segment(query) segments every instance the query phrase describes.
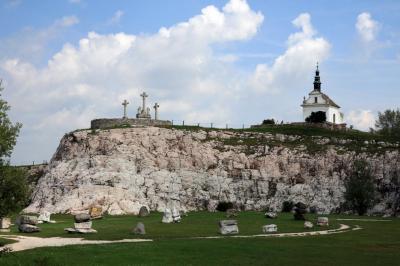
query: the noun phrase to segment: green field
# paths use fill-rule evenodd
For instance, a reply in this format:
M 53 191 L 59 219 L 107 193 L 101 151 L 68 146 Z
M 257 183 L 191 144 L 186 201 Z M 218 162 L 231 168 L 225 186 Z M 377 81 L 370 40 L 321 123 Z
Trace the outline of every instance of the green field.
M 153 239 L 153 242 L 71 246 L 48 248 L 41 248 L 2 255 L 0 259 L 0 265 L 247 265 L 251 264 L 256 265 L 398 265 L 400 258 L 400 219 L 394 217 L 391 221 L 381 222 L 349 221 L 337 221 L 336 218 L 360 218 L 355 216 L 340 216 L 330 215 L 330 229 L 338 228 L 340 223 L 361 226 L 363 230 L 351 231 L 338 234 L 315 236 L 271 238 L 253 238 L 193 239 L 198 236 L 218 236 L 217 222 L 225 217 L 223 213 L 216 213 L 196 212 L 184 217 L 181 224 L 161 224 L 161 213 L 152 213 L 149 217 L 141 218 L 133 216 L 108 216 L 101 220 L 93 220 L 93 227 L 100 233 L 91 235 L 72 235 L 63 232 L 63 228 L 73 226 L 72 216 L 62 215 L 55 215 L 51 218 L 57 220 L 57 224 L 41 224 L 42 232 L 32 235 L 43 237 L 57 236 L 66 237 L 84 237 L 88 239 L 121 239 L 138 237 L 130 233 L 137 222 L 141 221 L 145 224 L 147 233 L 145 237 Z M 279 232 L 297 232 L 306 231 L 303 227 L 303 222 L 293 220 L 291 213 L 280 214 L 278 219 L 272 220 L 264 218 L 261 212 L 241 212 L 237 218 L 241 235 L 261 234 L 261 225 L 272 223 L 278 224 Z M 315 215 L 307 215 L 311 222 L 315 220 Z M 315 228 L 312 230 L 322 230 L 322 228 Z

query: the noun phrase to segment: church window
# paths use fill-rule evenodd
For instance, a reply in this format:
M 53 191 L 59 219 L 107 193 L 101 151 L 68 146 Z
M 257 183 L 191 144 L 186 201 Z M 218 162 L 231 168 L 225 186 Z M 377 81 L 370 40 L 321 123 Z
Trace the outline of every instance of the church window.
M 333 123 L 336 123 L 336 116 L 337 115 L 333 114 Z
M 318 101 L 318 97 L 315 97 L 314 99 L 316 104 Z

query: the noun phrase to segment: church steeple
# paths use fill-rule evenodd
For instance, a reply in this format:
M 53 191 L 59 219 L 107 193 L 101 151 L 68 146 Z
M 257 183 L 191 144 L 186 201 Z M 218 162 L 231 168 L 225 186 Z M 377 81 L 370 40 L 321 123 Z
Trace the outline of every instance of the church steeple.
M 319 68 L 318 63 L 317 61 L 316 72 L 315 70 L 314 86 L 314 91 L 319 91 L 320 93 L 321 89 L 321 83 L 319 73 Z

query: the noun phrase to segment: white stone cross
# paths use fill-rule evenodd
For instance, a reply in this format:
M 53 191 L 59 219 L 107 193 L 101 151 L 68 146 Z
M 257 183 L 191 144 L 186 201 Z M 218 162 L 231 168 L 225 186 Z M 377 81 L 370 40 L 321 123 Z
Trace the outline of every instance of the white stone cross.
M 143 99 L 143 104 L 142 109 L 144 113 L 146 109 L 145 102 L 146 97 L 147 97 L 149 96 L 145 93 L 147 92 L 144 92 L 140 95 Z
M 152 107 L 155 109 L 155 120 L 158 120 L 158 112 L 159 104 L 158 103 L 154 103 L 156 104 Z
M 130 103 L 125 99 L 122 104 L 124 107 L 124 113 L 123 117 L 124 119 L 127 118 L 127 111 L 126 113 L 127 105 Z

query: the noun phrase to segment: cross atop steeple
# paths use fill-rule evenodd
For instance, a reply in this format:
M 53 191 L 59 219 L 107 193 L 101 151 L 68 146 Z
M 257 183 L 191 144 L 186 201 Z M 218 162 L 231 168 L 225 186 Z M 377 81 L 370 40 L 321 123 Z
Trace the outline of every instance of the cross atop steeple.
M 321 83 L 319 73 L 319 65 L 317 61 L 315 76 L 314 81 L 314 91 L 319 91 L 320 93 L 321 89 Z

